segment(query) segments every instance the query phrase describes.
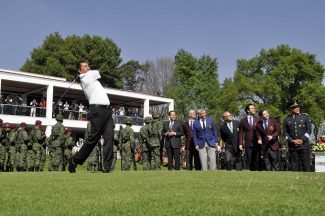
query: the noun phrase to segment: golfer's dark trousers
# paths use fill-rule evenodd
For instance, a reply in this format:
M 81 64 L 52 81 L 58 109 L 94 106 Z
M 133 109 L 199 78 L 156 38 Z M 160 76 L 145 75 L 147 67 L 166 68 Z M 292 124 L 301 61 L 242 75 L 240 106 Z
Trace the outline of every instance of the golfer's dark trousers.
M 114 123 L 112 118 L 112 114 L 109 106 L 105 105 L 90 105 L 90 109 L 88 115 L 88 119 L 91 124 L 91 131 L 90 135 L 84 143 L 80 150 L 75 154 L 73 158 L 73 162 L 77 164 L 83 164 L 99 141 L 102 135 L 103 136 L 104 142 L 102 151 L 103 159 L 103 171 L 111 171 L 112 164 L 113 160 L 113 149 L 114 127 Z

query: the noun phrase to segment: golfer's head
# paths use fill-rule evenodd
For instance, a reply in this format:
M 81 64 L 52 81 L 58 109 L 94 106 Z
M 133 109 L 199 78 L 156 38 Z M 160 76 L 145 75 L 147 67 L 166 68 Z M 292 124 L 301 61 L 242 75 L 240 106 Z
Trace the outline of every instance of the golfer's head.
M 90 67 L 88 62 L 84 60 L 80 61 L 79 61 L 76 67 L 78 72 L 81 74 L 86 73 L 89 71 L 90 71 Z

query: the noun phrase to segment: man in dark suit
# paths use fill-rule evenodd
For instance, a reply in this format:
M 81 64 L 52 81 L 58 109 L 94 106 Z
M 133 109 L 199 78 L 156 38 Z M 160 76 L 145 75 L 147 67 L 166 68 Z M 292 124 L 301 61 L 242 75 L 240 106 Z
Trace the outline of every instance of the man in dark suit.
M 185 136 L 185 140 L 186 160 L 186 169 L 188 170 L 192 170 L 193 168 L 193 158 L 194 160 L 194 166 L 195 170 L 201 170 L 201 166 L 200 161 L 199 154 L 195 147 L 193 140 L 192 132 L 194 121 L 196 117 L 196 114 L 194 110 L 190 110 L 188 115 L 189 117 L 188 121 L 185 121 L 183 124 L 183 129 Z
M 254 106 L 253 104 L 249 104 L 245 107 L 245 111 L 247 115 L 248 116 L 242 119 L 241 119 L 239 131 L 239 149 L 242 150 L 245 148 L 245 154 L 248 161 L 249 167 L 251 171 L 260 170 L 262 170 L 261 151 L 261 145 L 257 144 L 256 127 L 256 123 L 258 122 L 259 118 L 255 116 L 254 116 L 256 111 Z
M 195 146 L 196 149 L 199 153 L 199 155 L 201 163 L 202 170 L 207 170 L 208 168 L 208 160 L 209 162 L 209 169 L 211 170 L 215 170 L 216 168 L 216 148 L 218 144 L 218 140 L 217 129 L 215 124 L 211 118 L 207 117 L 206 110 L 202 109 L 198 111 L 200 116 L 199 115 L 200 119 L 196 120 L 193 125 L 193 139 Z
M 184 134 L 182 125 L 181 121 L 176 120 L 176 112 L 174 111 L 170 111 L 169 114 L 170 121 L 165 122 L 163 125 L 162 135 L 164 139 L 164 146 L 167 150 L 168 156 L 168 170 L 172 170 L 173 166 L 173 158 L 175 161 L 175 170 L 180 170 L 180 156 L 181 138 Z
M 280 152 L 279 154 L 280 144 L 278 138 L 278 137 L 280 133 L 280 129 L 279 124 L 277 120 L 269 117 L 269 112 L 268 114 L 267 110 L 262 110 L 259 114 L 261 120 L 257 122 L 256 127 L 258 140 L 258 144 L 263 146 L 262 147 L 262 152 L 266 170 L 269 171 L 279 171 L 279 166 Z
M 223 115 L 224 123 L 221 125 L 220 132 L 222 140 L 224 143 L 225 147 L 226 167 L 227 170 L 231 170 L 233 166 L 233 159 L 235 159 L 236 163 L 236 169 L 240 169 L 239 164 L 239 135 L 238 137 L 240 124 L 239 122 L 234 120 L 233 116 L 230 112 L 226 111 Z

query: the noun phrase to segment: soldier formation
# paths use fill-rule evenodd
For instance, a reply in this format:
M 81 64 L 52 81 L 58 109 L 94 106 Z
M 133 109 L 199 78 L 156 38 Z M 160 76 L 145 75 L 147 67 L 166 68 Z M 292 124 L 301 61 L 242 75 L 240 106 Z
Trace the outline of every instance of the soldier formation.
M 49 158 L 48 171 L 54 171 L 65 170 L 68 160 L 72 154 L 72 149 L 74 145 L 74 141 L 71 135 L 72 130 L 69 128 L 65 129 L 63 125 L 62 126 L 63 118 L 61 114 L 56 117 L 57 123 L 53 126 L 51 136 L 47 139 L 45 135 L 45 130 L 42 126 L 42 122 L 38 119 L 33 127 L 27 130 L 27 124 L 23 122 L 18 127 L 14 124 L 4 123 L 0 120 L 0 171 L 6 171 L 11 172 L 15 171 L 20 172 L 36 172 L 43 171 L 46 158 L 46 150 L 48 150 Z

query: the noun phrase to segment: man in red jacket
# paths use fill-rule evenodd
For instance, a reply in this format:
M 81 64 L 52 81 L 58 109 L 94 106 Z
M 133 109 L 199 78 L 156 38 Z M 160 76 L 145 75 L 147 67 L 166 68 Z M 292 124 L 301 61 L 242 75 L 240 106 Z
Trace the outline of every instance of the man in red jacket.
M 280 155 L 279 152 L 280 144 L 278 138 L 278 137 L 280 133 L 280 129 L 279 124 L 277 120 L 269 117 L 269 112 L 268 114 L 267 110 L 262 110 L 259 114 L 261 120 L 257 122 L 256 127 L 258 140 L 258 144 L 262 146 L 262 150 L 263 158 L 265 165 L 267 171 L 279 171 L 279 159 Z
M 239 131 L 239 149 L 242 150 L 245 148 L 245 152 L 249 165 L 249 167 L 251 171 L 260 170 L 262 169 L 261 156 L 261 145 L 258 145 L 257 141 L 256 130 L 256 123 L 258 122 L 259 118 L 255 116 L 255 112 L 256 112 L 255 108 L 253 104 L 249 104 L 245 107 L 245 111 L 247 115 L 248 116 L 242 119 L 241 119 Z

